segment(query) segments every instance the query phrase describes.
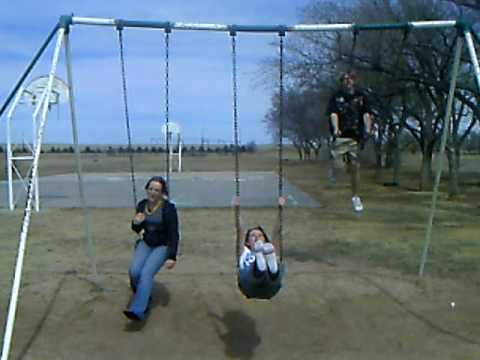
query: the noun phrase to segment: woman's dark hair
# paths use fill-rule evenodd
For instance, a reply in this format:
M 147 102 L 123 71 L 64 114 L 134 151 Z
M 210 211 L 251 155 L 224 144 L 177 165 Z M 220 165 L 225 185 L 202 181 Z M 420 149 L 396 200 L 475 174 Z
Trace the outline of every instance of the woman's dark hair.
M 168 187 L 166 182 L 164 178 L 160 176 L 152 176 L 147 182 L 145 186 L 145 190 L 147 190 L 151 183 L 152 182 L 157 182 L 161 184 L 162 186 L 162 193 L 164 196 L 168 196 Z
M 270 241 L 266 232 L 263 228 L 262 226 L 258 225 L 256 226 L 251 228 L 247 230 L 244 242 L 246 245 L 248 242 L 248 241 L 250 234 L 253 230 L 257 230 L 261 231 L 264 237 L 266 242 L 270 242 Z

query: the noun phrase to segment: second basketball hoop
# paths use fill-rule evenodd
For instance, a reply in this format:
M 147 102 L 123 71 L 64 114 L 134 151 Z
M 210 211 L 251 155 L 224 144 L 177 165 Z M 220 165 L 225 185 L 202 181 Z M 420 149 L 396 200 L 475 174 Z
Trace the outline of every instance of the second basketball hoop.
M 169 144 L 168 154 L 169 158 L 169 167 L 168 171 L 172 173 L 173 161 L 176 156 L 177 162 L 177 172 L 182 172 L 182 147 L 181 128 L 179 124 L 174 122 L 168 122 L 168 127 L 166 123 L 162 127 L 162 134 L 165 139 L 167 144 Z

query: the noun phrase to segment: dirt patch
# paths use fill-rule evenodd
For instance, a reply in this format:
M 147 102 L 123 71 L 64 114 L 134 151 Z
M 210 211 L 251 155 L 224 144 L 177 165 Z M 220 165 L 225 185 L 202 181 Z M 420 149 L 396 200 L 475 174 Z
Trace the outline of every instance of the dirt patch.
M 287 222 L 288 235 L 287 272 L 283 290 L 271 301 L 247 301 L 236 288 L 232 232 L 233 220 L 230 212 L 220 209 L 186 210 L 181 212 L 182 224 L 182 245 L 178 265 L 173 271 L 162 270 L 156 279 L 153 308 L 146 322 L 132 325 L 121 313 L 130 297 L 127 279 L 127 270 L 131 255 L 133 239 L 127 225 L 131 210 L 93 210 L 99 282 L 95 284 L 89 273 L 89 266 L 84 249 L 81 209 L 65 211 L 50 210 L 35 217 L 31 231 L 12 350 L 12 359 L 56 359 L 148 359 L 159 357 L 178 359 L 397 359 L 475 359 L 480 351 L 480 323 L 477 317 L 479 289 L 462 281 L 431 277 L 420 282 L 415 275 L 373 266 L 367 262 L 352 261 L 349 257 L 323 253 L 321 235 L 295 242 L 296 233 L 314 233 L 331 222 L 328 218 L 313 222 L 307 220 L 299 224 Z M 15 230 L 3 228 L 4 234 L 9 236 L 1 255 L 4 273 L 9 271 L 15 252 Z M 246 210 L 247 222 L 257 220 L 267 224 L 273 221 L 272 210 Z M 1 295 L 3 309 L 7 303 L 9 284 L 4 277 Z M 303 256 L 305 241 L 310 241 L 309 256 Z M 457 302 L 454 310 L 450 306 L 451 300 Z M 15 215 L 10 215 L 11 222 L 16 223 Z M 287 218 L 295 216 L 287 211 Z

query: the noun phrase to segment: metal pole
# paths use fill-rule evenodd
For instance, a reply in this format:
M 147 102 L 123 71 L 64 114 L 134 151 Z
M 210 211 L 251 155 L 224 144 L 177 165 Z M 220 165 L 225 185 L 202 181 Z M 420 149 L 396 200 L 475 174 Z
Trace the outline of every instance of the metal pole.
M 179 173 L 182 172 L 182 142 L 181 137 L 179 132 L 178 137 L 178 142 L 179 146 L 178 151 L 178 171 Z
M 308 24 L 286 25 L 247 25 L 196 23 L 190 23 L 163 21 L 149 21 L 118 19 L 83 17 L 71 17 L 72 24 L 85 25 L 110 26 L 116 26 L 120 23 L 122 27 L 157 29 L 186 30 L 212 31 L 235 32 L 264 32 L 262 33 L 295 32 L 324 31 L 352 31 L 353 27 L 359 30 L 399 30 L 408 28 L 419 29 L 431 29 L 452 28 L 456 26 L 457 21 L 453 20 L 427 21 L 416 21 L 405 23 L 388 23 L 357 25 L 352 23 L 330 24 Z
M 65 32 L 64 38 L 65 44 L 65 51 L 67 74 L 67 79 L 69 91 L 69 100 L 70 116 L 72 128 L 72 136 L 74 145 L 76 166 L 79 190 L 81 205 L 84 211 L 86 245 L 87 255 L 90 261 L 91 271 L 96 283 L 98 280 L 98 276 L 96 264 L 96 257 L 95 248 L 92 236 L 92 224 L 91 213 L 86 203 L 83 177 L 82 172 L 81 158 L 79 146 L 77 126 L 73 82 L 73 78 L 71 56 L 71 50 L 68 32 Z
M 283 148 L 284 126 L 284 114 L 285 116 L 284 108 L 284 41 L 285 33 L 281 32 L 279 35 L 279 111 L 278 148 L 278 198 L 283 197 Z M 279 250 L 280 262 L 283 262 L 283 255 L 284 251 L 283 246 L 283 206 L 278 205 L 279 229 L 278 228 L 279 242 Z
M 59 28 L 57 23 L 53 29 L 39 49 L 30 63 L 26 68 L 18 80 L 16 84 L 5 101 L 0 109 L 0 118 L 3 113 L 8 106 L 13 97 L 18 90 L 37 62 Z
M 11 119 L 9 117 L 7 120 L 7 145 L 6 154 L 7 158 L 6 160 L 8 183 L 8 196 L 9 208 L 12 212 L 14 210 L 13 187 L 13 175 L 12 168 L 13 164 L 12 155 L 11 143 L 10 132 Z
M 37 212 L 39 212 L 39 190 L 38 175 L 35 179 L 34 186 L 35 206 L 36 213 Z M 37 118 L 36 116 L 32 116 L 32 120 L 33 140 L 33 152 L 36 150 L 34 150 L 37 145 L 36 139 L 37 135 Z M 33 158 L 33 154 L 32 152 L 32 156 Z
M 21 228 L 20 238 L 17 252 L 17 256 L 14 276 L 6 321 L 2 352 L 0 360 L 7 360 L 9 355 L 17 306 L 21 280 L 24 259 L 32 207 L 33 197 L 33 186 L 37 173 L 43 134 L 46 121 L 46 117 L 48 110 L 49 96 L 47 95 L 44 105 L 41 124 L 39 128 L 37 141 L 38 145 L 35 149 L 32 172 L 28 186 L 26 203 L 23 220 Z M 53 82 L 59 56 L 62 40 L 64 30 L 60 28 L 58 31 L 58 36 L 52 62 L 47 89 L 48 94 L 50 95 L 53 86 Z
M 13 182 L 13 157 L 11 139 L 11 123 L 14 112 L 22 96 L 25 88 L 21 86 L 18 91 L 11 107 L 7 114 L 7 123 L 6 127 L 7 137 L 7 150 L 6 148 L 7 161 L 6 165 L 7 167 L 8 189 L 9 209 L 13 212 L 15 205 L 14 199 Z
M 435 178 L 430 214 L 428 220 L 426 234 L 419 272 L 419 276 L 422 277 L 424 273 L 425 264 L 427 260 L 429 247 L 431 240 L 432 228 L 436 206 L 440 181 L 443 168 L 443 160 L 451 117 L 454 95 L 460 62 L 463 44 L 463 38 L 459 36 L 457 39 L 455 49 L 454 62 L 452 66 L 452 71 L 450 85 L 445 113 L 440 149 L 437 162 L 437 170 Z
M 164 37 L 165 45 L 165 60 L 164 58 L 165 67 L 164 71 L 165 71 L 164 77 L 165 81 L 165 125 L 166 147 L 166 179 L 167 187 L 171 196 L 172 192 L 170 181 L 171 165 L 170 148 L 171 144 L 170 143 L 170 127 L 169 123 L 170 117 L 170 102 L 169 104 L 170 92 L 169 76 L 170 70 L 170 32 L 171 32 L 170 28 L 166 28 Z
M 456 26 L 457 25 L 457 21 L 453 20 L 447 20 L 443 21 L 418 21 L 410 22 L 407 24 L 415 29 L 435 29 L 452 28 Z
M 38 116 L 42 107 L 47 96 L 47 89 L 48 91 L 47 87 L 42 93 L 38 103 L 35 108 L 32 116 L 33 120 L 32 119 L 34 130 L 34 141 L 33 139 L 34 146 L 34 150 L 37 145 L 37 143 L 36 139 L 38 135 L 38 125 L 37 127 L 38 120 Z M 34 182 L 35 207 L 35 208 L 38 213 L 39 211 L 39 191 L 38 176 L 38 172 Z M 34 156 L 34 154 L 33 153 L 32 156 L 32 160 Z
M 477 88 L 480 92 L 480 68 L 475 48 L 473 41 L 471 32 L 467 30 L 464 33 L 467 45 L 468 50 L 473 67 L 474 72 L 477 86 Z
M 171 146 L 171 141 L 170 144 L 170 148 L 168 154 L 169 152 L 169 159 L 170 159 L 168 167 L 168 174 L 169 174 L 168 178 L 170 179 L 170 174 L 172 173 L 173 163 L 173 146 Z M 170 141 L 172 138 L 172 134 L 170 131 L 168 134 Z M 170 188 L 169 189 L 170 191 Z

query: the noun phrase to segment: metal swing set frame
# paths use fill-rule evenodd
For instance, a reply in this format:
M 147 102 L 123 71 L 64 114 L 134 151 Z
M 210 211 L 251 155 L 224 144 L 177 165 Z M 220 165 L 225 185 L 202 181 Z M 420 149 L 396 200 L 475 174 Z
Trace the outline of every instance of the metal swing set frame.
M 38 167 L 43 137 L 47 119 L 50 97 L 51 97 L 61 49 L 64 44 L 67 75 L 67 83 L 69 90 L 69 106 L 80 198 L 85 215 L 85 231 L 88 255 L 93 277 L 97 281 L 97 273 L 93 243 L 91 233 L 91 218 L 85 199 L 77 129 L 70 43 L 69 34 L 71 27 L 76 25 L 115 27 L 120 33 L 123 28 L 142 28 L 164 30 L 167 49 L 169 36 L 172 30 L 211 31 L 230 33 L 233 45 L 236 33 L 278 33 L 283 41 L 283 35 L 290 32 L 352 32 L 356 34 L 363 31 L 379 31 L 390 30 L 411 31 L 427 29 L 436 29 L 457 28 L 458 34 L 456 41 L 454 59 L 451 70 L 451 77 L 445 112 L 443 131 L 441 140 L 438 170 L 435 177 L 434 188 L 419 272 L 419 276 L 423 276 L 431 238 L 432 227 L 442 169 L 443 156 L 445 149 L 452 109 L 454 95 L 462 51 L 465 41 L 473 68 L 477 87 L 480 91 L 480 68 L 475 48 L 474 41 L 478 43 L 478 38 L 471 25 L 465 22 L 453 20 L 439 21 L 420 21 L 392 24 L 357 24 L 353 23 L 337 24 L 260 25 L 233 25 L 188 23 L 164 21 L 148 21 L 85 17 L 62 15 L 19 78 L 0 108 L 0 119 L 49 45 L 56 35 L 55 46 L 43 102 L 39 105 L 40 121 L 36 130 L 36 140 L 33 152 L 32 166 L 28 181 L 26 203 L 19 238 L 15 268 L 4 332 L 3 345 L 0 360 L 7 360 L 9 356 L 22 273 L 24 258 L 33 203 L 34 190 L 38 175 Z M 166 56 L 166 85 L 167 91 L 165 101 L 167 130 L 169 121 L 168 94 L 168 50 Z M 236 100 L 234 100 L 235 141 L 238 149 L 238 126 L 236 120 Z M 279 132 L 279 162 L 281 167 L 283 133 Z M 129 124 L 126 97 L 126 85 L 124 80 L 125 113 L 128 128 Z M 279 196 L 282 191 L 282 174 L 279 173 Z M 133 162 L 131 161 L 132 181 L 135 185 Z M 281 79 L 283 75 L 283 63 L 281 60 L 280 69 Z M 236 163 L 236 172 L 238 175 L 238 157 Z M 239 194 L 238 181 L 235 193 Z M 131 149 L 131 140 L 129 134 L 129 146 Z M 167 163 L 167 181 L 169 167 Z M 279 117 L 283 117 L 282 110 Z

